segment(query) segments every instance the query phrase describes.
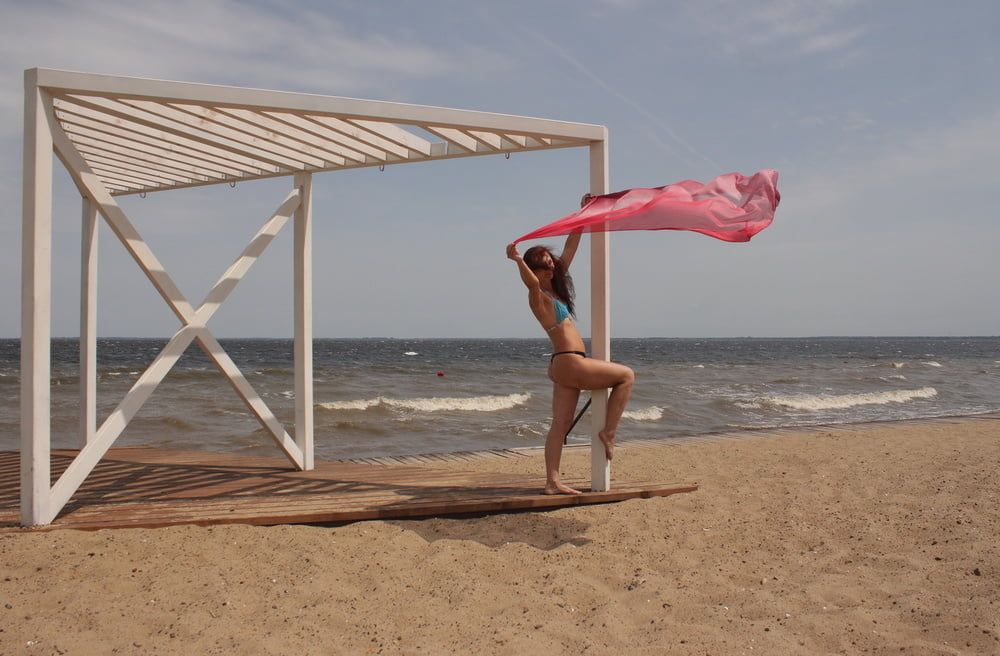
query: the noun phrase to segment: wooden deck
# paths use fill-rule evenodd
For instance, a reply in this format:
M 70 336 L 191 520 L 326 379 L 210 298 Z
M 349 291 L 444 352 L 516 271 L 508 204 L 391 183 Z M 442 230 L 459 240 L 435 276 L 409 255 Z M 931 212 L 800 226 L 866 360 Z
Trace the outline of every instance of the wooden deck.
M 316 461 L 316 469 L 306 472 L 293 471 L 284 459 L 195 451 L 128 447 L 111 449 L 52 524 L 42 529 L 68 528 L 81 529 L 156 527 L 175 525 L 332 523 L 374 519 L 405 518 L 550 509 L 575 505 L 606 503 L 695 491 L 698 484 L 662 484 L 614 481 L 612 490 L 575 496 L 547 496 L 539 493 L 545 480 L 540 476 L 459 471 L 428 466 Z M 0 532 L 19 530 L 19 453 L 0 451 Z M 76 450 L 52 450 L 53 481 L 76 455 Z M 586 490 L 590 481 L 571 480 L 566 482 Z

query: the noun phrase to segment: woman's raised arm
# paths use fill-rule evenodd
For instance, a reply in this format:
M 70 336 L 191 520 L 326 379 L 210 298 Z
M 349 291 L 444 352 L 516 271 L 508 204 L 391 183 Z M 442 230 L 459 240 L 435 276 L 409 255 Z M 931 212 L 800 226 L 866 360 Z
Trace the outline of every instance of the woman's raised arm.
M 533 272 L 524 261 L 515 244 L 512 243 L 507 245 L 506 251 L 508 259 L 515 261 L 518 266 L 519 273 L 523 282 L 530 291 L 538 291 L 540 287 L 538 279 Z

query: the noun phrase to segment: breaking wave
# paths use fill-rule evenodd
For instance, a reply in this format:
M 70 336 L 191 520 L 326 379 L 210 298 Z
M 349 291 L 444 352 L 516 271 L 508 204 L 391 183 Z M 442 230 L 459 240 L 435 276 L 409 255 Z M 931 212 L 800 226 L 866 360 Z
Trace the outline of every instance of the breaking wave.
M 892 403 L 901 403 L 917 399 L 925 399 L 937 396 L 937 390 L 932 387 L 924 387 L 919 389 L 838 395 L 809 395 L 764 397 L 749 403 L 738 403 L 738 407 L 751 408 L 759 408 L 763 406 L 777 406 L 794 410 L 813 411 L 844 409 L 862 405 L 884 405 Z
M 516 394 L 461 398 L 449 397 L 398 399 L 379 397 L 374 398 L 320 403 L 317 407 L 328 410 L 339 411 L 362 411 L 381 407 L 422 412 L 455 411 L 488 412 L 507 410 L 523 404 L 531 398 L 531 393 L 514 393 Z
M 664 409 L 656 406 L 649 406 L 651 407 L 633 410 L 627 410 L 622 414 L 622 418 L 637 421 L 656 421 L 662 418 Z

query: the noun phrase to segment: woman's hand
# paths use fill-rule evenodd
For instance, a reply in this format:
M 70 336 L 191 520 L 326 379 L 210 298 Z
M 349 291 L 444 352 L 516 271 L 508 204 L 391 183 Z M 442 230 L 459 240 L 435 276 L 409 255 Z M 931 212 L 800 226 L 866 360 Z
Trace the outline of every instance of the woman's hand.
M 507 245 L 506 250 L 507 258 L 516 261 L 523 259 L 518 251 L 516 245 L 513 243 Z

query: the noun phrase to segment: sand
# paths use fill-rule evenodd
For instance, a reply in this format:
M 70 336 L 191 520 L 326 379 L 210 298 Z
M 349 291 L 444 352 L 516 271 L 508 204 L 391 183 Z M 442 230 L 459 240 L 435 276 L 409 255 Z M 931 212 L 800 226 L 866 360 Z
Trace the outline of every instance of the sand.
M 656 448 L 622 448 L 616 456 L 613 475 L 669 482 L 698 480 L 701 490 L 692 494 L 546 512 L 469 518 L 357 523 L 338 527 L 187 527 L 147 530 L 24 532 L 0 535 L 0 654 L 601 654 L 1000 654 L 1000 419 L 892 424 Z M 483 470 L 541 472 L 541 457 L 474 462 Z M 587 475 L 587 453 L 570 453 L 563 462 L 567 475 Z

